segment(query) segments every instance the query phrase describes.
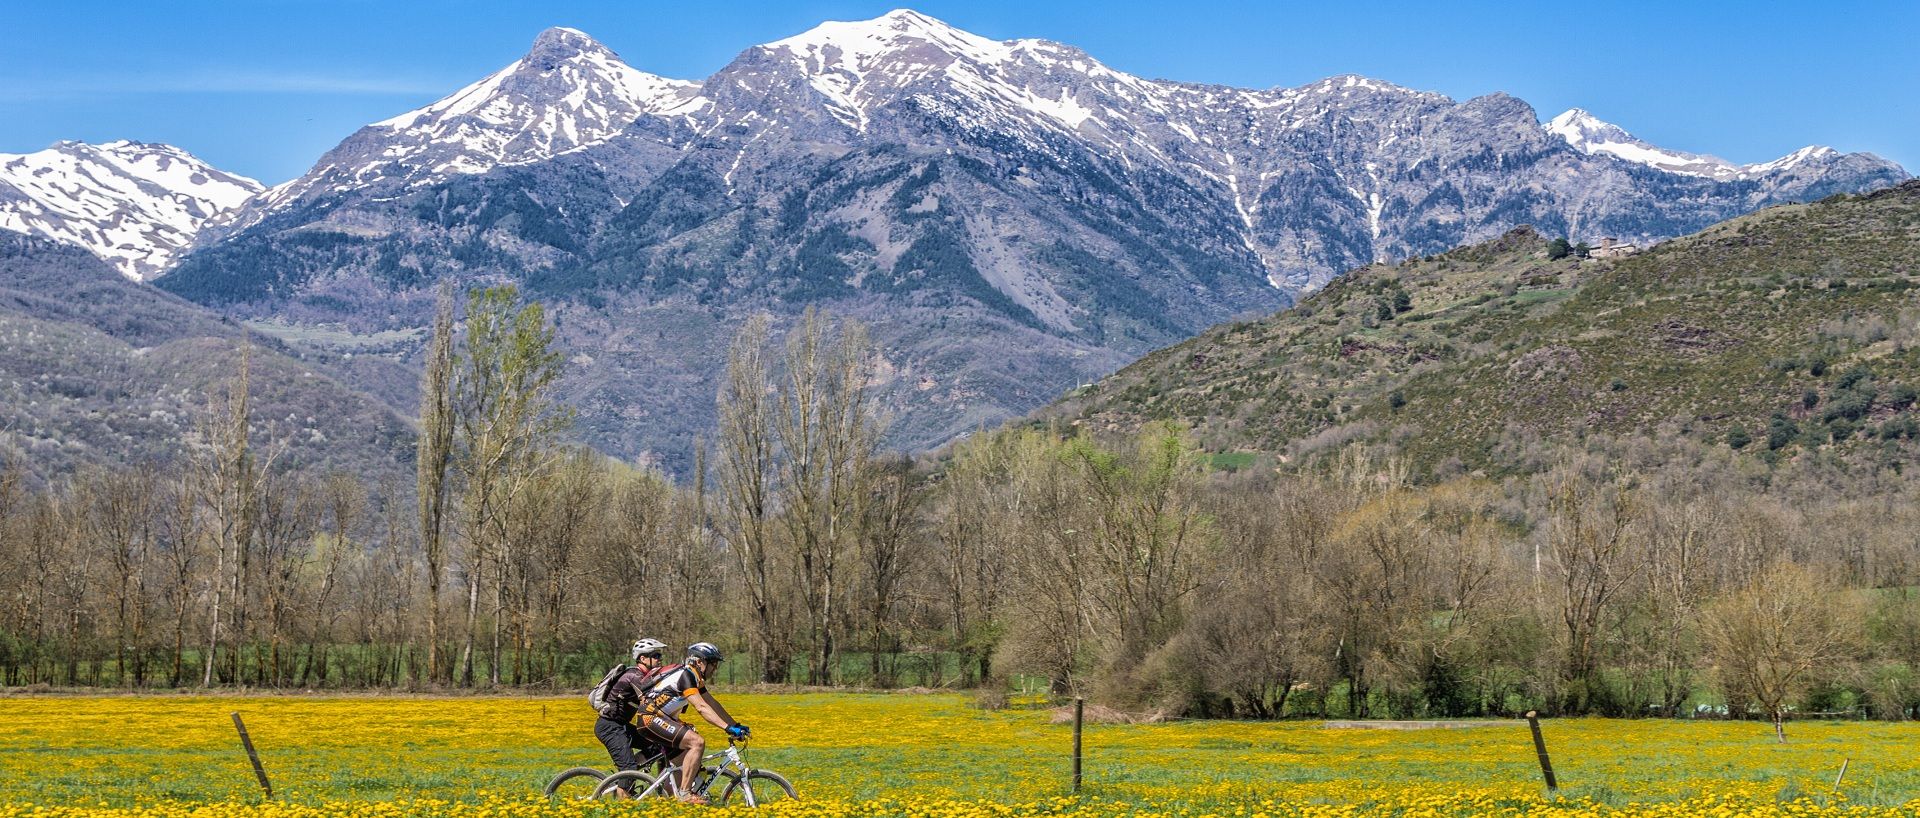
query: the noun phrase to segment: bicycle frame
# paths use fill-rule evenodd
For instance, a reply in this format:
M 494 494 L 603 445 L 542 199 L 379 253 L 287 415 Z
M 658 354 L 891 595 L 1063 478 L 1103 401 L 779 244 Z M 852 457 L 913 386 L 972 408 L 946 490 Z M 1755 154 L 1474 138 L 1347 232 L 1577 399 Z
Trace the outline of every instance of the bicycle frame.
M 757 800 L 752 791 L 749 776 L 753 769 L 746 762 L 741 743 L 730 739 L 728 745 L 724 750 L 704 755 L 701 759 L 701 769 L 706 769 L 706 762 L 718 759 L 725 759 L 702 781 L 696 772 L 694 791 L 704 796 L 722 776 L 737 777 L 748 806 L 757 806 Z M 659 773 L 652 785 L 636 797 L 643 798 L 659 795 L 678 795 L 681 766 L 678 762 L 671 762 Z

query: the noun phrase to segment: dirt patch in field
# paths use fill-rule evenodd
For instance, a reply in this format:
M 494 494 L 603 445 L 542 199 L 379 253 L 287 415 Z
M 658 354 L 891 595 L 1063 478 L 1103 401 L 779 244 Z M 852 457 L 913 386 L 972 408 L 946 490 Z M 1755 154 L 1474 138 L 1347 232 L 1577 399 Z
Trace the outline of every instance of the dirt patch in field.
M 1083 719 L 1086 723 L 1107 724 L 1137 724 L 1160 723 L 1168 720 L 1168 714 L 1160 711 L 1150 711 L 1142 713 L 1133 713 L 1095 704 L 1089 704 L 1084 707 Z M 1066 724 L 1073 722 L 1073 709 L 1070 705 L 1051 709 L 1050 722 L 1054 724 Z

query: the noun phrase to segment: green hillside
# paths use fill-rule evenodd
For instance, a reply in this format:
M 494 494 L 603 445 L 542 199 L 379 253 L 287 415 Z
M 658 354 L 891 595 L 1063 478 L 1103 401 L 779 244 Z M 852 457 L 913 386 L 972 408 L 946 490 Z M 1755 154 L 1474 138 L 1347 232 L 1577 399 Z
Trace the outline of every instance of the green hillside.
M 1593 435 L 1678 435 L 1782 457 L 1816 449 L 1895 457 L 1920 430 L 1913 407 L 1920 371 L 1920 182 L 1874 193 L 1771 208 L 1611 261 L 1556 254 L 1548 239 L 1524 227 L 1491 242 L 1401 264 L 1358 269 L 1291 309 L 1261 320 L 1217 326 L 1199 337 L 1151 355 L 1054 405 L 1046 414 L 1102 430 L 1128 430 L 1152 419 L 1185 421 L 1213 451 L 1270 455 L 1279 462 L 1357 441 L 1391 444 L 1423 468 L 1512 468 L 1517 455 L 1536 443 Z M 1218 459 L 1229 466 L 1248 461 L 1243 454 Z

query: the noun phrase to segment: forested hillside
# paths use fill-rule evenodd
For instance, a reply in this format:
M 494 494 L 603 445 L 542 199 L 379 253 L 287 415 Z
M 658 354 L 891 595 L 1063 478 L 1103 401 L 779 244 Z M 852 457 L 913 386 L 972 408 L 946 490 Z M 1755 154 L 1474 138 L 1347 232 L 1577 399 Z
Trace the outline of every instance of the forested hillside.
M 1913 454 L 1920 366 L 1920 185 L 1910 183 L 1876 193 L 1770 208 L 1624 258 L 1589 258 L 1528 228 L 1490 242 L 1396 265 L 1361 268 L 1291 309 L 1257 321 L 1225 325 L 1147 357 L 1055 406 L 1046 414 L 1099 430 L 1131 429 L 1151 420 L 1183 421 L 1210 450 L 1281 462 L 1350 444 L 1379 445 L 1410 458 L 1422 475 L 1446 477 L 1463 469 L 1508 472 L 1535 469 L 1552 446 L 1587 436 L 1646 435 L 1711 443 L 1776 459 L 1830 452 L 1896 466 Z
M 88 466 L 123 466 L 181 458 L 194 447 L 210 402 L 247 360 L 261 424 L 279 430 L 288 463 L 318 470 L 340 470 L 370 481 L 406 473 L 412 433 L 406 420 L 383 402 L 345 385 L 332 374 L 359 364 L 333 356 L 309 356 L 177 297 L 128 280 L 83 249 L 0 231 L 0 381 L 0 464 L 35 479 L 59 479 Z

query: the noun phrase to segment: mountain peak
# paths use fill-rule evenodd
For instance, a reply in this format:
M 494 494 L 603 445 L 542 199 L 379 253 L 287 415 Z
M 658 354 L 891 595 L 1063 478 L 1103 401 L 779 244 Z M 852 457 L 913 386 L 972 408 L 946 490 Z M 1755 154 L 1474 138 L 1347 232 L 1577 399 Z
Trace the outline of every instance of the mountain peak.
M 1724 180 L 1738 178 L 1745 169 L 1717 157 L 1661 148 L 1641 140 L 1618 126 L 1600 119 L 1584 109 L 1573 108 L 1555 117 L 1543 126 L 1548 133 L 1559 137 L 1577 151 L 1587 154 L 1606 154 L 1625 161 L 1673 173 Z
M 1584 109 L 1576 107 L 1568 110 L 1550 120 L 1545 127 L 1548 132 L 1561 138 L 1577 149 L 1592 143 L 1617 142 L 1621 143 L 1638 142 L 1633 136 L 1617 126 L 1600 119 Z
M 0 154 L 0 228 L 44 237 L 86 248 L 132 279 L 143 279 L 165 268 L 191 242 L 202 225 L 215 216 L 236 207 L 263 188 L 257 181 L 218 170 L 173 145 L 122 140 L 95 145 L 68 139 L 33 154 Z
M 491 75 L 432 104 L 371 125 L 406 144 L 383 146 L 384 156 L 397 159 L 440 153 L 428 175 L 483 172 L 499 165 L 537 161 L 610 138 L 644 115 L 676 115 L 699 107 L 699 84 L 660 77 L 629 67 L 616 53 L 576 28 L 554 27 L 540 32 L 525 56 Z
M 855 21 L 828 21 L 798 35 L 766 44 L 763 48 L 788 51 L 799 57 L 825 58 L 825 64 L 856 70 L 875 57 L 903 51 L 916 51 L 928 46 L 953 56 L 989 63 L 1002 61 L 1013 55 L 1011 45 L 962 30 L 937 19 L 909 9 L 897 9 L 874 19 Z
M 1679 174 L 1725 180 L 1753 178 L 1787 170 L 1808 162 L 1831 162 L 1843 155 L 1827 146 L 1810 145 L 1769 162 L 1738 165 L 1714 156 L 1659 148 L 1636 137 L 1616 125 L 1601 120 L 1583 109 L 1573 108 L 1555 117 L 1543 126 L 1546 131 L 1561 138 L 1578 151 L 1588 154 L 1607 154 L 1623 160 Z
M 565 27 L 551 27 L 538 34 L 522 62 L 527 65 L 538 67 L 542 70 L 551 70 L 559 63 L 587 54 L 602 54 L 617 60 L 619 56 L 581 30 Z

